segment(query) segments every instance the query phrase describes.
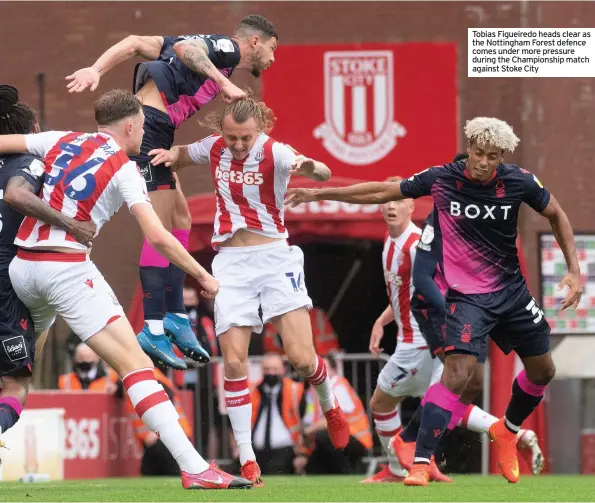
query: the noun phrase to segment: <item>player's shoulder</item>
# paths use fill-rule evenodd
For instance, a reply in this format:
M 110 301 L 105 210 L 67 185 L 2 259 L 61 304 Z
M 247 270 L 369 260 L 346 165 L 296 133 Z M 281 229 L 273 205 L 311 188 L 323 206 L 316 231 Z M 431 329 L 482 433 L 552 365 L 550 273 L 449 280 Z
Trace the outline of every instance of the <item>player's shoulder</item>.
M 39 156 L 31 153 L 20 153 L 16 154 L 0 155 L 0 165 L 7 166 L 8 164 L 15 165 L 25 164 L 35 160 L 41 161 L 43 159 Z
M 532 172 L 521 167 L 515 164 L 502 163 L 500 166 L 500 171 L 502 175 L 513 177 L 518 177 L 533 176 Z
M 203 40 L 211 35 L 204 34 L 182 34 L 184 35 L 168 36 L 164 36 L 164 41 L 167 41 L 173 44 L 184 41 Z
M 521 177 L 527 174 L 530 174 L 530 172 L 526 170 L 515 164 L 502 163 L 499 167 L 500 176 L 505 176 L 513 178 L 516 177 Z
M 435 174 L 439 177 L 444 176 L 442 177 L 459 176 L 464 176 L 465 171 L 467 166 L 465 160 L 460 161 L 447 163 L 436 167 Z
M 0 156 L 0 168 L 2 168 L 2 172 L 11 176 L 18 170 L 29 170 L 30 174 L 37 176 L 39 176 L 38 170 L 41 168 L 41 174 L 44 170 L 44 166 L 42 160 L 39 156 L 29 153 L 24 153 L 20 154 L 12 154 Z
M 121 151 L 124 152 L 124 151 L 112 136 L 104 133 L 90 133 L 88 137 L 90 139 L 92 138 L 97 140 L 99 142 L 103 142 L 106 146 L 105 148 L 108 150 L 117 152 Z
M 63 143 L 70 143 L 75 141 L 86 133 L 71 131 L 66 131 L 52 130 L 38 133 L 34 133 L 26 135 L 28 145 L 32 142 L 36 144 L 42 144 L 49 148 L 55 145 L 59 145 Z
M 541 182 L 534 173 L 519 166 L 514 164 L 502 164 L 500 167 L 500 178 L 511 181 L 515 180 L 521 183 L 533 182 L 540 186 L 538 187 L 543 187 Z
M 205 143 L 205 144 L 209 143 L 213 144 L 220 140 L 224 139 L 221 135 L 217 134 L 212 134 L 210 135 L 205 137 L 197 141 L 200 143 Z
M 19 162 L 17 168 L 30 175 L 37 178 L 43 176 L 45 172 L 45 165 L 42 158 L 36 155 L 30 154 L 22 154 Z
M 192 35 L 179 35 L 173 39 L 173 44 L 188 40 L 202 40 L 205 44 L 210 45 L 213 50 L 229 53 L 240 52 L 239 46 L 238 42 L 228 35 L 222 34 L 194 34 Z
M 417 173 L 406 181 L 413 181 L 417 177 L 425 175 L 430 178 L 433 182 L 439 178 L 460 177 L 464 177 L 464 172 L 467 166 L 463 160 L 458 162 L 436 165 L 435 165 Z
M 272 154 L 275 160 L 284 159 L 287 157 L 294 157 L 301 154 L 293 147 L 289 144 L 275 139 L 269 136 L 262 132 L 257 141 L 265 151 L 265 155 L 269 152 Z
M 410 235 L 417 235 L 419 238 L 419 234 L 420 236 L 422 230 L 419 226 L 412 222 L 409 226 L 408 230 Z
M 285 142 L 279 141 L 263 133 L 262 135 L 263 143 L 269 142 L 271 144 L 273 152 L 291 153 L 295 155 L 299 155 L 299 151 L 289 144 Z
M 238 42 L 231 37 L 227 35 L 221 34 L 213 34 L 205 37 L 205 40 L 212 44 L 214 49 L 221 52 L 226 53 L 235 53 L 239 54 L 240 50 Z
M 196 141 L 195 145 L 206 151 L 210 151 L 215 145 L 221 148 L 226 148 L 224 140 L 222 136 L 218 134 L 213 134 Z

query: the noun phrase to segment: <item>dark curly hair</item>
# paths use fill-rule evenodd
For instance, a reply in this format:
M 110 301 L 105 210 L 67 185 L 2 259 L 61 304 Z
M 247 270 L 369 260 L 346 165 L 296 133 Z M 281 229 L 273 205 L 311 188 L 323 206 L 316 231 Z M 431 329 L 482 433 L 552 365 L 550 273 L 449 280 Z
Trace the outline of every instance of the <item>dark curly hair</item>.
M 30 106 L 23 102 L 19 101 L 19 96 L 18 91 L 14 86 L 8 85 L 0 85 L 0 134 L 27 134 L 32 132 L 37 121 L 37 117 L 35 111 Z

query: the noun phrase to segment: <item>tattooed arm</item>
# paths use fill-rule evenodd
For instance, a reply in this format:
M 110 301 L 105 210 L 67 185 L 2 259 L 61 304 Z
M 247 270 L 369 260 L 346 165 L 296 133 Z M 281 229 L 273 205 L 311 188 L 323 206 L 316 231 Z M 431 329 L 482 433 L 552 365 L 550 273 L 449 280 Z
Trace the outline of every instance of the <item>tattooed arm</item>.
M 246 93 L 233 84 L 218 70 L 209 57 L 208 50 L 205 42 L 200 39 L 189 39 L 183 40 L 174 44 L 173 49 L 184 65 L 194 72 L 203 74 L 210 78 L 219 86 L 226 97 L 226 101 L 232 101 L 246 97 Z
M 173 48 L 176 54 L 185 65 L 191 70 L 195 72 L 203 74 L 214 80 L 221 88 L 228 79 L 218 70 L 208 56 L 208 49 L 205 42 L 201 39 L 190 39 L 188 40 L 183 40 L 174 44 Z

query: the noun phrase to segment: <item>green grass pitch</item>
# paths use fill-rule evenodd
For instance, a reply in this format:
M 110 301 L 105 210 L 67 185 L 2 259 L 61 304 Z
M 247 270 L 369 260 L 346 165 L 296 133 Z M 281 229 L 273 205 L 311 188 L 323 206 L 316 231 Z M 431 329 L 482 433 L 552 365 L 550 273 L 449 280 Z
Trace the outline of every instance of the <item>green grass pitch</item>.
M 101 479 L 81 481 L 71 481 L 28 484 L 8 482 L 0 483 L 0 501 L 55 502 L 125 502 L 129 501 L 144 502 L 187 501 L 210 502 L 399 502 L 500 502 L 552 502 L 595 501 L 595 476 L 558 476 L 522 477 L 518 484 L 509 484 L 500 476 L 483 477 L 455 475 L 453 484 L 432 484 L 427 488 L 409 488 L 399 484 L 359 484 L 360 477 L 344 476 L 293 477 L 279 476 L 265 478 L 266 487 L 261 489 L 233 490 L 184 491 L 179 479 L 169 478 Z

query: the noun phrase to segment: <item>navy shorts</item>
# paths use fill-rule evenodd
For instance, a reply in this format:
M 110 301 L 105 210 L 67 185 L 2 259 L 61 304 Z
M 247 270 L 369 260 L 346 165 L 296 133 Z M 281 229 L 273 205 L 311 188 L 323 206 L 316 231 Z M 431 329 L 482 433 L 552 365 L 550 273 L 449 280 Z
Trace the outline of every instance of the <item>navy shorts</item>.
M 169 149 L 173 146 L 175 129 L 168 115 L 165 113 L 153 107 L 147 106 L 143 106 L 143 111 L 145 116 L 144 125 L 144 134 L 141 147 L 141 153 L 137 156 L 131 156 L 130 159 L 136 162 L 146 182 L 148 191 L 151 191 L 176 188 L 176 183 L 174 178 L 170 169 L 163 164 L 155 166 L 150 164 L 151 157 L 147 155 L 151 150 L 159 148 L 165 149 Z
M 34 360 L 35 334 L 33 322 L 27 309 L 17 296 L 13 289 L 7 271 L 0 274 L 0 376 L 26 376 L 31 374 Z
M 551 330 L 542 311 L 530 293 L 524 278 L 521 276 L 512 283 L 500 291 L 482 294 L 464 294 L 450 290 L 447 295 L 447 303 L 445 353 L 453 352 L 476 354 L 478 361 L 485 360 L 488 348 L 488 336 L 492 338 L 501 350 L 506 354 L 514 351 L 521 357 L 539 356 L 547 353 L 550 348 L 549 334 Z
M 446 321 L 444 316 L 439 315 L 435 309 L 431 308 L 414 309 L 412 308 L 412 312 L 418 324 L 420 330 L 429 347 L 433 356 L 437 355 L 442 351 L 444 351 L 446 331 Z M 488 353 L 478 354 L 478 363 L 484 364 Z

